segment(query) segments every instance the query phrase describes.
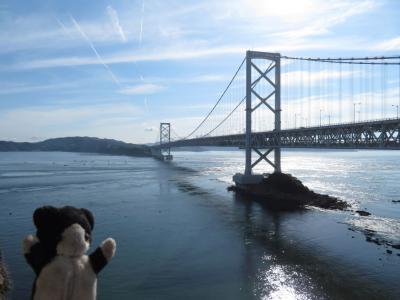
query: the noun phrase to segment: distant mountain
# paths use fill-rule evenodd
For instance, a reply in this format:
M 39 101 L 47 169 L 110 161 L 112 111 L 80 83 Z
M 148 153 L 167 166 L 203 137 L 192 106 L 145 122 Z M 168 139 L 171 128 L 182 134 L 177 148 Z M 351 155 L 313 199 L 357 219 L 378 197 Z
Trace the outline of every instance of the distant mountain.
M 75 152 L 98 153 L 134 156 L 151 156 L 149 146 L 132 144 L 110 139 L 104 139 L 89 137 L 67 137 L 63 138 L 50 139 L 40 142 L 30 143 L 26 142 L 22 142 L 0 141 L 0 151 L 56 151 Z

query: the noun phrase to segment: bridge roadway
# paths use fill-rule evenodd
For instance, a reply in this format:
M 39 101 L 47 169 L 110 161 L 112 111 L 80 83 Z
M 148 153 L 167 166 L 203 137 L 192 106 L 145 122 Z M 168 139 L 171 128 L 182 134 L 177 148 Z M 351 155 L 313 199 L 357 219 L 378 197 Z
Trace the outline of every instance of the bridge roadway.
M 386 119 L 380 120 L 327 125 L 314 127 L 303 127 L 278 131 L 256 132 L 252 133 L 252 147 L 259 148 L 273 148 L 277 147 L 286 148 L 319 148 L 342 149 L 387 149 L 400 150 L 400 119 Z M 163 144 L 153 146 L 154 149 L 160 148 L 192 146 L 230 146 L 245 147 L 245 134 L 232 134 L 234 135 L 214 136 L 178 140 Z

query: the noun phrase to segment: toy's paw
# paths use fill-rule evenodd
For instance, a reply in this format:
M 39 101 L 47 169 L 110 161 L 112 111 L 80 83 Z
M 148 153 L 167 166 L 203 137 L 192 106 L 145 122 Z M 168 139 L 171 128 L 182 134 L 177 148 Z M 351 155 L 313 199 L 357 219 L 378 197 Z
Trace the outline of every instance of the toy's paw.
M 107 260 L 108 262 L 115 254 L 116 248 L 116 244 L 115 240 L 111 238 L 108 238 L 102 242 L 100 247 L 102 251 L 103 254 Z
M 24 255 L 29 253 L 32 246 L 39 242 L 38 238 L 37 237 L 32 235 L 28 235 L 23 241 L 23 245 L 22 246 Z

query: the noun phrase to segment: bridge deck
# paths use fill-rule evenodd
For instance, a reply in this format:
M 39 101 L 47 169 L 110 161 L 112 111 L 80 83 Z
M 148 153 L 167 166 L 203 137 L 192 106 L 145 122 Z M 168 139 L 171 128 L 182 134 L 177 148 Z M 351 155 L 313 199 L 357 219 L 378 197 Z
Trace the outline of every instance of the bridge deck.
M 263 147 L 268 148 L 280 147 L 283 148 L 316 148 L 349 149 L 395 149 L 400 150 L 400 119 L 387 119 L 383 120 L 342 124 L 338 124 L 314 127 L 305 127 L 275 131 L 258 132 L 252 133 L 252 146 L 259 148 Z M 163 147 L 205 146 L 231 146 L 244 147 L 245 143 L 245 134 L 235 134 L 222 136 L 205 137 L 174 141 L 163 144 Z M 157 144 L 154 148 L 161 147 Z

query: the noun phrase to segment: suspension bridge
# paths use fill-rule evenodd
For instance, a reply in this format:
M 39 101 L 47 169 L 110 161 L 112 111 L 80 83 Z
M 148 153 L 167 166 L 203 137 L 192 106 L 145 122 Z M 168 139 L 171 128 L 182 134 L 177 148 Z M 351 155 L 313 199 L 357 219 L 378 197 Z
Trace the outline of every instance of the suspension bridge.
M 400 121 L 399 117 L 400 97 L 400 56 L 329 58 L 312 58 L 285 56 L 278 53 L 248 51 L 231 79 L 214 105 L 191 132 L 181 137 L 171 123 L 160 123 L 160 133 L 159 142 L 152 147 L 153 155 L 164 160 L 172 160 L 171 148 L 190 146 L 233 146 L 245 149 L 245 166 L 244 173 L 234 175 L 234 182 L 241 184 L 258 183 L 263 176 L 254 174 L 253 169 L 263 161 L 270 165 L 275 172 L 281 172 L 281 148 L 366 149 L 383 149 L 400 150 Z M 256 160 L 251 159 L 253 154 L 257 155 Z

